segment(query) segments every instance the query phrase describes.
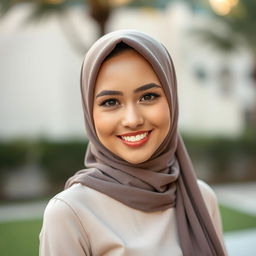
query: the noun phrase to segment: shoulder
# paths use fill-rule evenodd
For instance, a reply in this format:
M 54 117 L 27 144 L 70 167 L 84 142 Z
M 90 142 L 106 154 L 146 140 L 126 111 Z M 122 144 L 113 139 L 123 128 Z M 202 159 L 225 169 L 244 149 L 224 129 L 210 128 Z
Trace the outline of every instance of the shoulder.
M 90 249 L 90 243 L 89 238 L 84 221 L 75 207 L 70 203 L 72 198 L 74 198 L 76 193 L 78 193 L 77 188 L 73 188 L 68 191 L 64 191 L 58 194 L 49 201 L 44 211 L 43 224 L 40 234 L 40 255 L 54 256 L 61 255 L 66 255 L 67 251 L 72 251 L 76 255 L 92 255 L 89 253 Z
M 41 237 L 47 234 L 47 238 L 52 237 L 53 241 L 57 237 L 63 237 L 67 235 L 66 231 L 68 230 L 70 235 L 74 233 L 80 234 L 84 237 L 84 241 L 87 241 L 87 234 L 83 218 L 82 217 L 77 206 L 77 201 L 78 203 L 77 197 L 81 194 L 80 189 L 81 184 L 78 184 L 73 186 L 68 189 L 61 192 L 53 197 L 48 203 L 45 209 L 43 219 L 43 226 L 41 232 Z
M 205 182 L 201 180 L 198 180 L 197 182 L 205 203 L 210 214 L 212 217 L 216 212 L 217 209 L 218 211 L 218 204 L 216 195 L 213 189 Z
M 67 189 L 54 196 L 49 202 L 45 210 L 44 218 L 48 217 L 52 217 L 62 215 L 64 219 L 66 217 L 70 217 L 69 219 L 73 218 L 82 219 L 82 223 L 86 222 L 85 221 L 85 217 L 89 217 L 92 213 L 99 212 L 104 212 L 104 209 L 111 207 L 111 208 L 115 208 L 115 205 L 118 204 L 115 200 L 107 196 L 106 195 L 86 186 L 79 183 L 73 185 Z
M 86 187 L 79 184 L 75 184 L 69 188 L 59 193 L 50 199 L 45 209 L 43 218 L 44 220 L 44 224 L 51 226 L 51 224 L 57 225 L 57 223 L 66 223 L 67 221 L 75 223 L 82 227 L 84 222 L 81 217 L 81 207 L 86 208 L 87 203 L 84 202 L 89 202 L 94 200 L 89 194 L 90 190 L 86 191 Z
M 197 180 L 198 185 L 200 189 L 200 190 L 204 197 L 215 198 L 216 200 L 216 196 L 214 190 L 205 182 L 201 180 Z
M 61 214 L 76 215 L 75 205 L 79 202 L 80 198 L 88 196 L 88 193 L 85 193 L 85 187 L 80 184 L 75 184 L 69 188 L 59 193 L 52 198 L 48 203 L 45 209 L 45 214 L 43 215 L 49 216 L 47 215 L 53 216 Z
M 51 199 L 50 200 L 47 205 L 44 212 L 44 223 L 48 223 L 49 225 L 59 223 L 63 223 L 67 220 L 72 220 L 72 219 L 78 222 L 79 222 L 79 217 L 76 212 L 76 211 L 73 206 L 70 202 L 72 202 L 72 198 L 76 198 L 75 194 L 77 193 L 76 189 L 72 189 L 68 191 L 63 191 L 60 193 L 56 195 Z

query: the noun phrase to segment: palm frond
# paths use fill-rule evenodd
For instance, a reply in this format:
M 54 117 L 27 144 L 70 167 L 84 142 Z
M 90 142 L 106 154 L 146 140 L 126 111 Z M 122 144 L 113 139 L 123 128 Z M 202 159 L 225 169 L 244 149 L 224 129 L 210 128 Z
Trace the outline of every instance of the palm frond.
M 26 20 L 26 22 L 34 22 L 41 21 L 41 20 L 50 16 L 53 14 L 58 14 L 62 13 L 66 10 L 67 6 L 67 4 L 68 3 L 64 2 L 60 4 L 54 4 L 47 2 L 42 2 L 35 4 L 32 9 Z
M 0 16 L 4 16 L 5 14 L 9 12 L 9 11 L 13 6 L 17 4 L 17 1 L 13 0 L 1 0 L 0 3 Z

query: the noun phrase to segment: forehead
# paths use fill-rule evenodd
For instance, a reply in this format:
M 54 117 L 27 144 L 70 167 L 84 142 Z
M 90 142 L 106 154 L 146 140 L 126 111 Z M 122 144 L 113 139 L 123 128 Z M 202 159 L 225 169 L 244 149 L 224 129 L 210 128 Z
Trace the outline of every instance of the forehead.
M 95 86 L 95 91 L 105 88 L 109 87 L 111 88 L 129 86 L 127 87 L 135 86 L 139 86 L 149 82 L 154 82 L 160 85 L 159 79 L 158 78 L 152 67 L 148 61 L 138 53 L 135 51 L 130 49 L 122 52 L 104 61 L 99 70 Z

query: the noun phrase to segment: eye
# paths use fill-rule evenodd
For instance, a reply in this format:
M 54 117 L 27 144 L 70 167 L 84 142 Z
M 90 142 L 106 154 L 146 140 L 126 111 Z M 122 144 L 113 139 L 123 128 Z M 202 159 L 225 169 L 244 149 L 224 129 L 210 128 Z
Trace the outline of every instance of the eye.
M 107 107 L 111 107 L 119 105 L 119 103 L 117 99 L 111 99 L 113 98 L 105 100 L 99 104 L 100 106 Z
M 159 97 L 160 97 L 160 95 L 155 93 L 148 93 L 144 95 L 143 95 L 141 99 L 140 100 L 140 101 L 145 102 L 149 102 L 154 100 Z

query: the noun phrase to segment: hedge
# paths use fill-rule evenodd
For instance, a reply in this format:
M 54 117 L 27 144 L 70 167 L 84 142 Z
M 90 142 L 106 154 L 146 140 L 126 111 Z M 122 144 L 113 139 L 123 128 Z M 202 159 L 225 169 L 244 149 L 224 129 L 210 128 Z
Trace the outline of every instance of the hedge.
M 53 193 L 64 185 L 65 181 L 77 171 L 84 168 L 84 157 L 88 141 L 85 139 L 69 141 L 51 141 L 43 139 L 36 140 L 38 141 L 19 140 L 7 142 L 0 142 L 0 176 L 10 170 L 18 172 L 19 168 L 14 168 L 25 164 L 29 161 L 37 161 L 44 171 L 52 187 L 51 192 Z M 195 137 L 183 135 L 184 140 L 195 167 L 202 161 L 207 161 L 211 174 L 212 182 L 219 182 L 236 181 L 235 176 L 232 172 L 235 166 L 243 160 L 245 172 L 237 176 L 241 180 L 252 179 L 256 179 L 256 140 L 255 136 L 243 136 L 237 139 L 217 138 Z M 235 171 L 240 173 L 239 169 Z

